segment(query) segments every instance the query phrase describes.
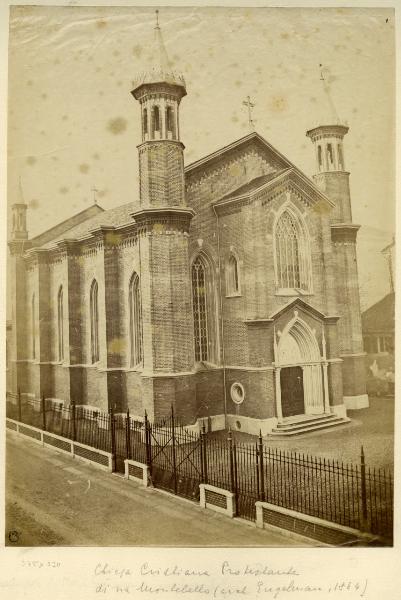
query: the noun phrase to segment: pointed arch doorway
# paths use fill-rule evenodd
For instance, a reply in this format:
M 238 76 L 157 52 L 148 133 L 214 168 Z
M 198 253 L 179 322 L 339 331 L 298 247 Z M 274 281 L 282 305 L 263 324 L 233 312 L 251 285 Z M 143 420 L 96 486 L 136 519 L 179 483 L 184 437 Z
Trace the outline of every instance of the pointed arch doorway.
M 314 333 L 306 323 L 298 318 L 297 311 L 293 320 L 289 323 L 281 334 L 276 349 L 276 397 L 278 418 L 285 418 L 306 415 L 318 415 L 328 412 L 327 383 L 327 372 L 325 359 L 321 356 L 318 343 Z

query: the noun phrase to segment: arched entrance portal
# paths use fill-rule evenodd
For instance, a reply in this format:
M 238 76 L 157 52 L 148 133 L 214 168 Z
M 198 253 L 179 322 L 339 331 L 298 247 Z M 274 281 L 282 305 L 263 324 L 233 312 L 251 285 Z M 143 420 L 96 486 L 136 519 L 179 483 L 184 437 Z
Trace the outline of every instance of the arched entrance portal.
M 316 415 L 325 413 L 324 388 L 323 379 L 325 372 L 323 367 L 324 361 L 321 356 L 318 344 L 314 333 L 307 324 L 297 316 L 290 322 L 280 336 L 277 346 L 276 361 L 276 387 L 278 416 L 283 418 L 298 415 Z

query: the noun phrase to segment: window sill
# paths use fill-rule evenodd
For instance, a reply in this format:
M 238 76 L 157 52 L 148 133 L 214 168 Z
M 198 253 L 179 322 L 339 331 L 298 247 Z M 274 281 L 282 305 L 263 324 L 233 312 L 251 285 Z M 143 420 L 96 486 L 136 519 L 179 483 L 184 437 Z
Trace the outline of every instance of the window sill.
M 296 296 L 294 297 L 303 296 L 314 296 L 313 292 L 308 291 L 299 289 L 290 288 L 288 289 L 280 289 L 275 292 L 275 296 Z
M 217 370 L 221 369 L 221 366 L 208 362 L 203 361 L 201 362 L 195 362 L 195 372 Z
M 234 292 L 236 293 L 232 293 L 226 294 L 226 296 L 224 297 L 229 298 L 242 297 L 242 293 L 240 292 Z

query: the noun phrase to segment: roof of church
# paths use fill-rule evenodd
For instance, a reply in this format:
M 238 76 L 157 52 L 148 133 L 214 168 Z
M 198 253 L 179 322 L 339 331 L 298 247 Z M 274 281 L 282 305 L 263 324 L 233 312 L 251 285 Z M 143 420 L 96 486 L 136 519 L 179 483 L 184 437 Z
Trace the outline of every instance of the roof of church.
M 394 292 L 389 292 L 385 297 L 363 312 L 361 316 L 362 322 L 362 330 L 364 334 L 368 333 L 385 332 L 394 332 L 395 326 L 395 296 Z
M 101 226 L 121 226 L 127 224 L 132 223 L 132 219 L 131 215 L 133 211 L 133 203 L 131 202 L 125 204 L 108 210 L 100 209 L 102 212 L 97 214 L 74 226 L 62 232 L 62 234 L 54 237 L 42 246 L 45 248 L 53 247 L 58 241 L 65 239 L 79 239 L 85 237 L 93 230 Z M 35 242 L 35 239 L 31 241 Z

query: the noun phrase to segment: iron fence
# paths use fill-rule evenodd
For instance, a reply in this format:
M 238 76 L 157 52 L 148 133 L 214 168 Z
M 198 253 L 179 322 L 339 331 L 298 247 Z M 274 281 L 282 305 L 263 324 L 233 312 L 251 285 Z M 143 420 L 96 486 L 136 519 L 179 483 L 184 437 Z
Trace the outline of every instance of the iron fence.
M 199 502 L 199 483 L 207 483 L 234 492 L 237 515 L 250 520 L 256 520 L 255 502 L 259 500 L 343 525 L 366 531 L 392 539 L 393 523 L 393 482 L 390 470 L 366 467 L 363 449 L 358 463 L 352 464 L 294 452 L 270 448 L 264 444 L 260 435 L 256 443 L 237 443 L 230 431 L 226 439 L 207 434 L 204 429 L 199 433 L 191 432 L 176 419 L 173 408 L 167 418 L 151 423 L 146 414 L 141 421 L 133 419 L 128 412 L 123 414 L 105 413 L 75 406 L 74 401 L 68 407 L 50 401 L 22 398 L 19 393 L 17 403 L 7 402 L 7 416 L 19 421 L 113 454 L 113 470 L 123 472 L 125 458 L 146 464 L 149 468 L 149 475 L 153 485 Z

